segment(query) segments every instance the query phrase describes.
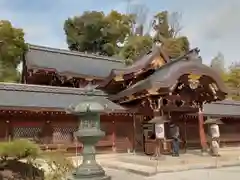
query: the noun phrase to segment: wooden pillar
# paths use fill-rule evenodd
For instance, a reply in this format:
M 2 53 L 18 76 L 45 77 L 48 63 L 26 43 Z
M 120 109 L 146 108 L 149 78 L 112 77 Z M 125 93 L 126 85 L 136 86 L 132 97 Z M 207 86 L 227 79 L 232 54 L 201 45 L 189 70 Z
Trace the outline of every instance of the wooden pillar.
M 199 132 L 201 147 L 202 148 L 202 152 L 206 152 L 208 147 L 207 144 L 206 135 L 204 129 L 204 119 L 203 115 L 202 108 L 199 108 L 198 117 Z
M 116 127 L 115 122 L 116 121 L 112 120 L 112 148 L 113 152 L 116 152 Z
M 136 132 L 136 124 L 135 115 L 134 113 L 132 117 L 133 127 L 133 142 L 132 140 L 133 153 L 137 152 L 136 151 L 136 143 L 135 145 L 136 139 L 135 141 L 136 135 L 135 136 Z
M 6 122 L 5 136 L 5 141 L 11 141 L 11 135 L 10 122 L 11 121 L 7 120 L 6 120 L 5 124 Z

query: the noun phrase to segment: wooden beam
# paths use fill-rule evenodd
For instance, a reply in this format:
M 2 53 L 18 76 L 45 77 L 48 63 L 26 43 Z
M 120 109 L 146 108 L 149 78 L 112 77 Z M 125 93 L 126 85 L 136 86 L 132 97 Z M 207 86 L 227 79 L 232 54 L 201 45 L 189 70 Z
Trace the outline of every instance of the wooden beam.
M 116 152 L 116 125 L 114 120 L 112 120 L 112 148 L 113 152 Z
M 0 109 L 0 114 L 2 115 L 6 114 L 7 116 L 7 114 L 16 115 L 20 115 L 22 116 L 38 114 L 39 115 L 65 115 L 66 113 L 65 111 L 59 110 L 43 109 L 20 109 L 14 108 L 10 108 L 8 109 Z

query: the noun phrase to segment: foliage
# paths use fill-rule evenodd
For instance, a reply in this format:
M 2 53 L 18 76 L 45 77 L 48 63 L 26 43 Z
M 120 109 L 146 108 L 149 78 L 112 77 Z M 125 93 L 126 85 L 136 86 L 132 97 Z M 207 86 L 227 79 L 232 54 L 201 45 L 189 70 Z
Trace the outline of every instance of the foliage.
M 26 158 L 33 159 L 34 159 L 39 155 L 40 151 L 39 146 L 27 140 L 21 139 L 20 140 L 16 140 L 9 142 L 1 142 L 0 145 L 0 157 L 2 161 L 9 159 L 14 159 L 18 160 Z
M 240 100 L 240 62 L 238 62 L 234 64 L 227 69 L 225 69 L 225 65 L 224 64 L 225 62 L 224 55 L 220 52 L 212 59 L 210 67 L 220 74 L 222 78 L 229 90 L 229 92 L 228 97 L 234 100 Z
M 165 39 L 172 38 L 170 31 L 168 19 L 168 11 L 163 11 L 158 13 L 154 16 L 153 27 L 156 32 L 155 39 L 155 41 L 158 41 L 163 42 L 164 40 Z
M 5 166 L 1 167 L 0 172 L 0 179 L 11 180 L 44 180 L 44 171 L 41 169 L 40 169 L 33 164 L 28 162 L 24 162 L 16 160 L 8 160 L 5 162 Z
M 183 36 L 178 36 L 181 28 L 179 20 L 180 14 L 176 12 L 171 14 L 166 11 L 157 13 L 154 17 L 153 23 L 148 23 L 152 25 L 146 34 L 143 33 L 147 17 L 147 10 L 144 6 L 134 7 L 129 14 L 123 14 L 116 11 L 113 11 L 106 15 L 103 12 L 91 11 L 84 12 L 82 15 L 67 19 L 64 24 L 64 29 L 66 36 L 69 49 L 72 50 L 110 56 L 119 56 L 126 60 L 126 62 L 130 64 L 142 54 L 148 52 L 154 42 L 159 41 L 162 43 L 164 48 L 170 57 L 174 58 L 183 54 L 189 50 L 189 43 L 187 37 Z M 149 35 L 150 31 L 156 32 L 154 36 Z
M 164 52 L 169 55 L 173 59 L 185 54 L 185 53 L 189 51 L 189 42 L 187 38 L 188 37 L 183 36 L 182 37 L 172 38 L 170 38 L 164 41 L 163 44 L 163 48 Z
M 160 12 L 154 16 L 154 17 L 153 27 L 155 31 L 154 41 L 157 41 L 162 43 L 164 51 L 172 58 L 175 58 L 184 54 L 189 51 L 189 42 L 187 37 L 185 36 L 177 36 L 181 28 L 179 24 L 179 20 L 177 19 L 177 15 L 178 14 L 174 13 L 174 18 L 171 19 L 171 24 L 169 20 L 170 18 L 168 11 L 162 11 L 164 12 Z
M 235 100 L 240 100 L 240 62 L 234 64 L 229 68 L 229 72 L 226 73 L 225 77 L 224 81 L 225 80 L 227 86 L 229 87 L 230 91 L 230 97 Z
M 40 151 L 39 147 L 35 144 L 27 140 L 13 140 L 15 141 L 7 142 L 1 142 L 0 145 L 0 178 L 3 177 L 8 178 L 6 179 L 11 179 L 11 177 L 14 179 L 37 179 L 42 180 L 43 178 L 44 172 L 40 169 L 33 163 L 35 159 L 36 159 L 40 152 Z
M 224 57 L 222 53 L 220 52 L 211 60 L 211 64 L 210 66 L 216 71 L 221 74 L 225 73 L 224 62 L 225 64 L 224 59 Z
M 71 161 L 69 160 L 60 152 L 50 153 L 52 154 L 41 153 L 40 149 L 39 149 L 38 145 L 30 141 L 21 139 L 23 140 L 16 140 L 9 142 L 0 142 L 0 169 L 6 169 L 7 172 L 0 171 L 0 178 L 6 175 L 6 172 L 8 177 L 13 177 L 16 179 L 21 179 L 20 177 L 26 177 L 22 179 L 26 179 L 29 177 L 35 177 L 30 179 L 43 179 L 43 172 L 41 168 L 42 164 L 42 159 L 47 165 L 49 170 L 45 175 L 45 180 L 57 180 L 61 179 L 66 176 L 69 172 L 73 170 L 74 167 Z M 36 161 L 37 156 L 41 160 L 40 162 Z
M 47 164 L 49 169 L 49 171 L 46 175 L 45 179 L 48 180 L 57 180 L 62 179 L 62 178 L 67 176 L 67 174 L 71 172 L 74 168 L 74 167 L 73 163 L 62 155 L 62 153 L 54 153 L 56 154 L 52 154 L 49 156 L 45 156 L 44 159 L 46 159 Z
M 24 39 L 24 34 L 23 30 L 18 28 L 14 28 L 10 22 L 8 21 L 0 21 L 0 81 L 12 81 L 16 82 L 15 81 L 19 80 L 19 74 L 16 69 L 19 64 L 21 61 L 21 57 L 23 53 L 27 50 L 27 46 Z
M 148 52 L 151 49 L 153 41 L 151 37 L 146 35 L 144 36 L 131 36 L 123 47 L 120 52 L 120 57 L 121 57 L 126 60 L 126 63 L 129 64 L 130 64 L 142 54 L 144 54 Z
M 130 34 L 131 30 L 130 29 L 133 21 L 132 16 L 128 15 L 122 14 L 116 11 L 113 11 L 106 15 L 102 12 L 92 11 L 93 12 L 86 11 L 88 12 L 84 12 L 82 16 L 71 18 L 65 21 L 64 28 L 65 32 L 67 36 L 67 42 L 70 50 L 93 53 L 98 53 L 103 55 L 112 56 L 118 52 L 120 43 L 124 43 L 126 37 Z
M 0 62 L 0 82 L 19 82 L 20 80 L 21 75 L 20 72 L 18 72 L 15 68 L 10 65 L 6 65 L 2 64 L 1 60 Z
M 37 144 L 35 144 L 27 140 L 15 140 L 11 142 L 0 142 L 0 157 L 1 159 L 0 164 L 0 168 L 4 169 L 8 168 L 8 176 L 14 176 L 16 180 L 17 174 L 21 174 L 22 177 L 27 175 L 33 177 L 42 177 L 42 172 L 41 168 L 42 164 L 37 161 L 35 161 L 37 157 L 44 161 L 47 165 L 49 171 L 45 175 L 45 179 L 50 180 L 57 180 L 61 179 L 66 176 L 69 172 L 73 170 L 74 167 L 71 161 L 66 158 L 61 152 L 59 152 L 48 154 L 41 153 L 41 152 Z M 3 172 L 0 171 L 0 178 Z

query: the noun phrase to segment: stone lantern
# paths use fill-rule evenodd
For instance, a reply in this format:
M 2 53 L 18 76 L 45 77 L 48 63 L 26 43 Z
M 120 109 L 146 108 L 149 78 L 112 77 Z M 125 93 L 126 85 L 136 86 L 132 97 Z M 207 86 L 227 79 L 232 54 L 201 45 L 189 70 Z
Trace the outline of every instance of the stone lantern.
M 93 100 L 89 100 L 83 101 L 74 107 L 70 107 L 67 111 L 72 114 L 77 116 L 79 120 L 79 124 L 78 131 L 74 133 L 77 138 L 83 145 L 83 150 L 82 154 L 83 158 L 82 164 L 76 168 L 75 172 L 72 173 L 71 177 L 67 178 L 70 180 L 109 180 L 112 178 L 106 175 L 103 169 L 96 161 L 95 157 L 96 153 L 95 149 L 95 145 L 105 134 L 100 128 L 100 115 L 105 112 L 105 106 Z
M 151 123 L 154 124 L 156 140 L 155 147 L 155 152 L 154 156 L 157 160 L 160 156 L 162 159 L 163 157 L 161 157 L 161 154 L 166 148 L 167 150 L 167 145 L 165 141 L 165 133 L 164 124 L 169 121 L 168 117 L 164 116 L 166 115 L 161 115 L 157 113 L 159 112 L 155 112 L 154 115 L 153 119 L 152 119 L 147 123 Z
M 220 119 L 212 118 L 208 117 L 208 118 L 205 122 L 209 127 L 209 131 L 210 131 L 209 133 L 211 137 L 210 150 L 212 151 L 210 151 L 213 157 L 214 156 L 220 156 L 219 152 L 220 144 L 219 146 L 220 140 L 220 135 L 219 124 L 223 124 L 223 123 Z

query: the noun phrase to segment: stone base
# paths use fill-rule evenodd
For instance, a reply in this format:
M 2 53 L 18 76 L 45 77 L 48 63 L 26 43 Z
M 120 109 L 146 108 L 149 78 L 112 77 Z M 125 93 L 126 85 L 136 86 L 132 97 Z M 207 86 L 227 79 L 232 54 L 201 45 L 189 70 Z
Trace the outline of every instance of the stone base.
M 166 156 L 162 155 L 160 156 L 152 156 L 151 155 L 150 160 L 154 160 L 159 161 L 167 159 L 166 158 Z
M 209 156 L 209 150 L 207 149 L 201 149 L 201 155 L 204 156 Z
M 69 177 L 68 176 L 67 180 L 111 180 L 111 177 L 110 176 L 96 177 L 92 177 L 92 176 L 81 178 L 77 178 L 73 176 Z
M 78 168 L 76 168 L 75 172 L 74 172 L 69 176 L 68 180 L 110 180 L 111 178 L 111 177 L 106 175 L 104 170 L 100 165 L 95 162 L 91 162 L 93 163 L 85 164 L 86 163 L 81 164 Z

